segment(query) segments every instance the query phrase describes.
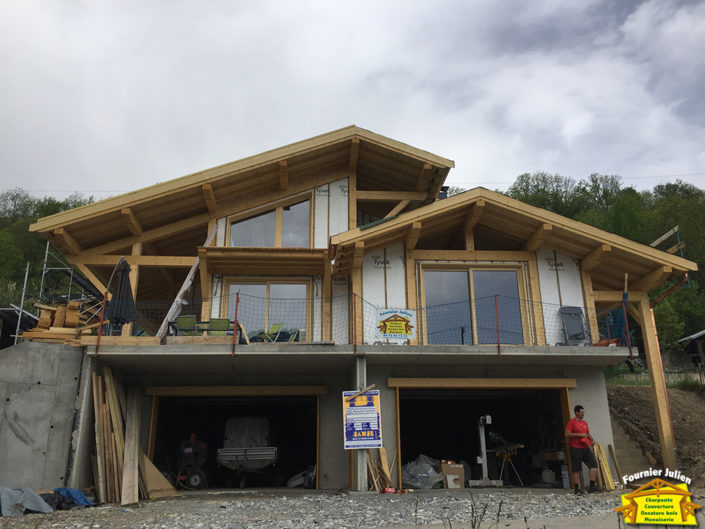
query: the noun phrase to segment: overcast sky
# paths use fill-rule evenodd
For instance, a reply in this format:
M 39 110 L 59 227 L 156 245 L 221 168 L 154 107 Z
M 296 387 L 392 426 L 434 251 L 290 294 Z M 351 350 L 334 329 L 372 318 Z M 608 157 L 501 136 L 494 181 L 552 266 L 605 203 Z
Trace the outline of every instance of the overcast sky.
M 521 172 L 548 171 L 579 179 L 595 173 L 622 175 L 624 184 L 643 189 L 678 178 L 705 188 L 705 2 L 601 0 L 434 1 L 200 1 L 0 0 L 0 191 L 20 186 L 37 196 L 52 195 L 61 198 L 74 191 L 100 198 L 140 188 L 354 124 L 456 161 L 447 183 L 467 188 L 478 186 L 506 189 Z

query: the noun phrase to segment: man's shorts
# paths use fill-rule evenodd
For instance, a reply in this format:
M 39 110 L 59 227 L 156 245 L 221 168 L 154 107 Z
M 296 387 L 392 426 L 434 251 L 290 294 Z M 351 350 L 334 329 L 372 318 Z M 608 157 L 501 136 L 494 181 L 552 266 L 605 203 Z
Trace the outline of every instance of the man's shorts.
M 590 448 L 577 448 L 570 446 L 570 453 L 573 472 L 580 472 L 582 461 L 586 464 L 589 469 L 597 469 L 597 462 Z

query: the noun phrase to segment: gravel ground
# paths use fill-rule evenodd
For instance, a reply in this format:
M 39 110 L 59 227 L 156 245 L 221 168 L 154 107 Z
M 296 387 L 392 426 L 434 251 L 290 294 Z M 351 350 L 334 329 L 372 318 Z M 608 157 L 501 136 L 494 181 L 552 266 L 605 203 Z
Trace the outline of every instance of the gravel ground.
M 341 529 L 405 527 L 420 527 L 436 524 L 455 529 L 472 528 L 473 514 L 487 506 L 485 521 L 495 521 L 501 503 L 500 520 L 534 520 L 563 517 L 614 516 L 614 528 L 617 520 L 614 510 L 619 504 L 619 492 L 593 494 L 577 497 L 570 491 L 550 491 L 539 489 L 468 489 L 453 491 L 418 491 L 405 494 L 341 493 L 318 491 L 269 489 L 265 490 L 192 492 L 173 498 L 143 502 L 129 507 L 107 505 L 72 511 L 61 511 L 50 514 L 30 514 L 18 519 L 0 518 L 0 528 L 12 528 L 93 529 L 98 528 L 203 529 L 214 528 L 291 529 L 322 528 Z M 694 492 L 693 501 L 705 505 L 705 489 Z

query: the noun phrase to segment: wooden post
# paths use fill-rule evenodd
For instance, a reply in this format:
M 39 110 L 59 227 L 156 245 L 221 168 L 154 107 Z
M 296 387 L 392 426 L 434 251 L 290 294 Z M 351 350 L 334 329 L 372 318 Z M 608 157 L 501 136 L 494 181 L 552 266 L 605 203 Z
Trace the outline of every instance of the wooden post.
M 649 374 L 657 426 L 662 453 L 662 461 L 664 466 L 672 469 L 676 467 L 675 443 L 664 374 L 653 314 L 648 298 L 645 294 L 640 296 L 638 300 L 639 312 L 639 321 L 642 331 L 645 353 Z
M 136 304 L 137 301 L 137 297 L 139 277 L 139 266 L 133 263 L 130 267 L 130 271 L 129 276 L 133 299 Z M 138 256 L 142 255 L 142 242 L 133 243 L 131 254 L 134 256 Z M 128 323 L 122 326 L 121 335 L 124 336 L 132 336 L 133 323 Z
M 328 251 L 326 249 L 323 260 L 324 272 L 322 278 L 322 334 L 322 341 L 331 341 L 332 337 L 332 324 L 331 301 L 332 284 L 331 265 L 328 255 Z

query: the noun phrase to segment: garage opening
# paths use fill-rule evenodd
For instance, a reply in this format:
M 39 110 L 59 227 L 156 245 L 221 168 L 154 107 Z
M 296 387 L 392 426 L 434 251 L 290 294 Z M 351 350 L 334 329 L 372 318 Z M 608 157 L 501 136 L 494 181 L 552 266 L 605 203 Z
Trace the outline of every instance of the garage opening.
M 172 397 L 159 397 L 157 421 L 154 436 L 154 462 L 158 468 L 176 476 L 182 471 L 182 485 L 189 485 L 183 479 L 184 461 L 189 462 L 184 452 L 201 457 L 201 445 L 192 443 L 191 435 L 195 433 L 196 441 L 207 444 L 207 455 L 202 465 L 206 485 L 210 488 L 255 487 L 277 487 L 285 485 L 289 479 L 303 472 L 312 476 L 316 464 L 317 422 L 317 396 L 261 397 Z M 271 453 L 255 455 L 254 450 L 231 457 L 226 466 L 218 463 L 218 449 L 228 446 L 226 439 L 226 426 L 230 431 L 230 438 L 237 439 L 241 429 L 249 429 L 249 438 L 258 440 L 253 444 L 266 444 L 276 448 L 275 460 L 270 461 Z M 234 440 L 229 446 L 241 444 Z M 310 479 L 306 485 L 312 486 Z
M 465 470 L 465 481 L 483 479 L 482 465 L 477 462 L 477 456 L 481 454 L 479 431 L 480 417 L 491 417 L 489 424 L 484 425 L 489 480 L 499 480 L 501 472 L 504 485 L 562 486 L 562 467 L 564 460 L 564 420 L 560 389 L 399 389 L 401 457 L 404 464 L 417 460 L 422 454 L 437 460 L 450 460 L 467 463 Z M 510 455 L 512 465 L 505 459 L 504 454 Z

